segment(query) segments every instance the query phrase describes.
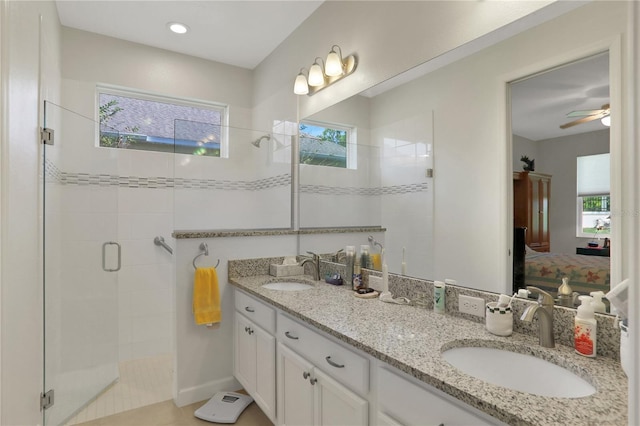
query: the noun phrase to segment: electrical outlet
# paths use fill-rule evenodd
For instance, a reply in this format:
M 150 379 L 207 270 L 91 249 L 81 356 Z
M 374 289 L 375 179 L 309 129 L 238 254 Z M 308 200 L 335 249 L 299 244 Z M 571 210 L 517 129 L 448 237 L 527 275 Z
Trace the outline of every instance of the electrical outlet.
M 484 317 L 485 305 L 485 300 L 481 298 L 474 297 L 463 295 L 459 295 L 459 312 L 469 314 L 481 317 Z

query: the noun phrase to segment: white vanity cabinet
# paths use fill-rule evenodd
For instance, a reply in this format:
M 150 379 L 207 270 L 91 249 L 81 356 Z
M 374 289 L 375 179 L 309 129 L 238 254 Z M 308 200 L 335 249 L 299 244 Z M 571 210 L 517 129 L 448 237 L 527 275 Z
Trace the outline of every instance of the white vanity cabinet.
M 360 396 L 368 394 L 369 374 L 369 362 L 367 358 L 357 354 L 306 326 L 297 322 L 285 315 L 279 313 L 277 326 L 278 346 L 278 421 L 282 425 L 367 425 L 369 405 L 367 400 Z
M 234 319 L 235 323 L 234 368 L 234 375 L 237 379 L 269 418 L 275 422 L 276 414 L 276 341 L 274 336 L 275 310 L 271 307 L 250 297 L 243 293 L 235 291 L 236 312 Z
M 387 365 L 382 365 L 377 369 L 378 393 L 378 411 L 377 416 L 379 425 L 444 425 L 448 426 L 463 425 L 497 425 L 502 423 L 472 407 L 467 406 L 442 392 L 423 383 L 419 383 L 417 379 L 411 378 Z
M 368 424 L 368 402 L 341 384 L 334 380 L 313 364 L 283 344 L 278 342 L 278 420 L 280 425 L 288 425 L 292 426 L 301 425 L 341 425 L 364 426 Z

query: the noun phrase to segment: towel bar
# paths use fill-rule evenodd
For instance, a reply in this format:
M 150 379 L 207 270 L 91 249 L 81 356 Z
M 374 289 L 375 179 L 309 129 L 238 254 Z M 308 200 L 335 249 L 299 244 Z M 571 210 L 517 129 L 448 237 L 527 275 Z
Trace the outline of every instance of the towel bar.
M 204 242 L 202 242 L 199 247 L 199 248 L 201 252 L 193 258 L 193 265 L 194 269 L 197 269 L 196 262 L 197 259 L 201 256 L 208 256 L 209 254 L 208 245 Z M 215 267 L 216 268 L 219 266 L 220 260 L 218 259 L 216 264 Z

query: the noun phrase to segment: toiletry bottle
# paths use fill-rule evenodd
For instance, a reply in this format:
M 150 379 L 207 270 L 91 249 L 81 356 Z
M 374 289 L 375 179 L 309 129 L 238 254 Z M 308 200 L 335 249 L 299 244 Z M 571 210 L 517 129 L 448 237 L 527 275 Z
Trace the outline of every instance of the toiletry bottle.
M 360 264 L 358 258 L 355 258 L 354 271 L 353 273 L 352 288 L 354 291 L 361 287 L 362 285 L 362 280 L 361 269 Z
M 438 313 L 445 313 L 445 283 L 441 281 L 434 281 L 434 311 Z
M 361 245 L 360 248 L 360 267 L 362 268 L 366 268 L 371 269 L 370 258 L 369 249 L 369 245 Z
M 595 313 L 606 313 L 606 307 L 602 299 L 604 296 L 604 292 L 600 291 L 594 291 L 596 292 L 591 292 L 590 294 L 593 299 L 592 306 L 594 310 Z
M 345 277 L 347 281 L 347 284 L 353 287 L 353 281 L 355 261 L 356 255 L 355 250 L 355 246 L 346 246 L 345 251 L 345 260 L 346 266 Z
M 581 355 L 588 357 L 596 357 L 597 331 L 597 323 L 594 317 L 594 313 L 592 303 L 593 299 L 589 296 L 584 295 L 579 297 L 581 304 L 578 308 L 574 323 L 574 344 L 576 352 Z
M 559 287 L 557 292 L 558 296 L 558 304 L 562 306 L 569 307 L 573 307 L 573 291 L 568 283 L 569 281 L 568 277 L 562 278 L 562 283 Z

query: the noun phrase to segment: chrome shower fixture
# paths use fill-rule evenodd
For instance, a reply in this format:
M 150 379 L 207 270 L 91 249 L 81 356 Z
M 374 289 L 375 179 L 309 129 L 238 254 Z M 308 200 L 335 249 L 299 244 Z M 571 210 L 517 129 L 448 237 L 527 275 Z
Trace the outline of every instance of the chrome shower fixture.
M 260 146 L 261 141 L 264 139 L 269 140 L 271 139 L 271 135 L 269 134 L 262 136 L 256 140 L 252 142 L 251 142 L 254 146 L 259 148 Z
M 384 249 L 381 243 L 377 242 L 374 238 L 374 237 L 370 235 L 368 238 L 369 243 L 375 246 L 375 245 L 379 246 L 381 251 L 385 250 Z

